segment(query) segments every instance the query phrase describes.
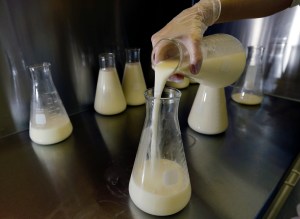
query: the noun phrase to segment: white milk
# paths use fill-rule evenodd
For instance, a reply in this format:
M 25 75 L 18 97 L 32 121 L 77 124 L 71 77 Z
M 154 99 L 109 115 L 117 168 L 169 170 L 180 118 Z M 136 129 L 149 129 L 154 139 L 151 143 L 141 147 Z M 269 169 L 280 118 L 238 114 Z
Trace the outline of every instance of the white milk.
M 191 75 L 195 78 L 193 79 L 196 80 L 202 84 L 213 87 L 224 87 L 229 85 L 236 81 L 240 76 L 243 71 L 246 61 L 245 52 L 235 54 L 217 57 L 204 59 L 199 73 L 195 75 Z
M 145 100 L 144 93 L 146 90 L 146 85 L 142 69 L 140 62 L 137 62 L 133 63 L 126 63 L 125 66 L 122 84 L 123 91 L 128 105 L 140 105 L 145 103 Z
M 152 130 L 151 151 L 151 157 L 156 158 L 157 130 L 158 122 L 158 118 L 160 107 L 160 98 L 164 88 L 167 80 L 173 73 L 178 63 L 173 61 L 169 62 L 170 61 L 159 62 L 155 67 L 155 77 L 154 94 L 154 98 L 155 96 L 154 102 L 152 118 Z
M 242 93 L 233 93 L 235 94 L 231 94 L 233 95 L 231 96 L 234 101 L 239 103 L 249 105 L 253 105 L 260 104 L 262 102 L 263 98 L 262 96 L 254 95 L 256 94 Z
M 211 87 L 225 87 L 231 84 L 237 80 L 240 76 L 244 69 L 246 62 L 246 56 L 244 52 L 237 53 L 218 57 L 205 58 L 202 63 L 201 68 L 198 74 L 191 74 L 189 70 L 189 63 L 181 66 L 175 71 L 183 73 L 183 75 L 199 83 L 204 84 Z M 173 72 L 169 70 L 174 70 L 178 64 L 178 60 L 168 60 L 160 63 L 156 65 L 157 70 L 161 72 L 163 71 L 167 72 L 161 77 L 165 77 L 165 75 L 171 76 Z M 157 81 L 161 80 L 163 79 L 158 78 Z M 158 74 L 155 74 L 155 78 Z M 167 79 L 165 79 L 166 84 Z
M 112 115 L 120 113 L 126 109 L 127 104 L 125 98 L 119 78 L 117 72 L 115 68 L 108 68 L 104 69 L 100 69 L 99 72 L 97 85 L 94 106 L 95 110 L 99 113 L 105 115 Z
M 136 171 L 131 177 L 129 187 L 129 192 L 132 199 L 135 204 L 141 209 L 146 212 L 150 214 L 162 216 L 167 215 L 173 214 L 179 211 L 186 206 L 190 199 L 191 195 L 191 187 L 189 181 L 185 177 L 187 173 L 184 170 L 181 166 L 176 163 L 176 162 L 164 159 L 155 160 L 156 170 L 153 174 L 151 171 L 152 167 L 150 161 L 145 165 L 144 169 L 140 169 Z M 142 173 L 146 173 L 143 177 L 143 182 L 134 177 L 135 173 L 139 177 Z
M 30 125 L 29 132 L 31 140 L 39 144 L 45 145 L 49 144 L 53 144 L 62 141 L 68 137 L 69 137 L 72 132 L 73 128 L 71 123 L 68 117 L 58 115 L 48 121 L 47 121 L 46 125 L 41 128 L 37 127 L 33 127 L 31 123 Z

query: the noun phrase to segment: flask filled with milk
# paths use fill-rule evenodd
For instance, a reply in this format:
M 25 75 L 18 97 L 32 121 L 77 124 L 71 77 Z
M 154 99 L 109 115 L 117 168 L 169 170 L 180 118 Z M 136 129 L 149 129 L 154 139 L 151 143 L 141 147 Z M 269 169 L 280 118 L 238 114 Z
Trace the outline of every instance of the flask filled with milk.
M 146 85 L 140 60 L 140 48 L 128 48 L 125 50 L 126 54 L 126 60 L 123 77 L 122 82 L 122 86 L 125 97 L 127 104 L 132 106 L 141 105 L 145 103 L 144 93 L 146 90 Z
M 121 83 L 118 74 L 115 63 L 115 53 L 103 53 L 99 55 L 99 62 L 100 68 L 99 70 L 97 84 L 95 97 L 94 106 L 95 111 L 103 115 L 114 115 L 122 112 L 126 110 L 127 103 L 123 92 Z
M 129 192 L 131 199 L 136 206 L 145 212 L 153 215 L 162 216 L 170 215 L 180 211 L 188 204 L 191 196 L 191 189 L 190 180 L 183 147 L 178 119 L 178 109 L 181 93 L 178 89 L 165 87 L 162 91 L 160 96 L 156 96 L 153 88 L 147 89 L 145 93 L 146 103 L 146 116 L 142 133 L 129 184 Z
M 31 100 L 30 119 L 29 132 L 31 140 L 35 143 L 45 145 L 54 144 L 64 140 L 72 133 L 73 128 L 67 113 L 62 102 L 54 84 L 52 79 L 50 67 L 50 63 L 44 63 L 40 64 L 29 66 L 32 82 L 32 93 Z

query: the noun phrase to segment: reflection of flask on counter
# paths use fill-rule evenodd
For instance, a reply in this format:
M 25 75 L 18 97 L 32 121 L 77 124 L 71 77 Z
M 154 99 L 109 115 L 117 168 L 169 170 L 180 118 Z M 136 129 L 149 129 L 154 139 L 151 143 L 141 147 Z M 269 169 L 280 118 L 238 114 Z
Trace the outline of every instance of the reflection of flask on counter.
M 123 112 L 126 108 L 126 102 L 115 64 L 115 57 L 114 53 L 104 53 L 99 55 L 99 60 L 100 68 L 98 78 L 95 98 L 94 105 L 94 109 L 99 113 L 103 115 L 112 115 L 117 114 Z
M 125 97 L 128 105 L 140 105 L 145 103 L 145 100 L 144 93 L 146 90 L 146 85 L 140 60 L 140 49 L 138 48 L 133 48 L 129 49 L 126 49 L 126 62 L 124 70 L 124 73 L 122 81 L 122 86 Z
M 252 105 L 256 105 L 261 103 L 263 99 L 263 72 L 262 59 L 263 55 L 264 47 L 260 46 L 260 47 L 249 46 L 248 49 L 246 65 L 245 69 L 239 79 L 233 86 L 231 97 L 234 101 L 241 104 Z
M 29 67 L 31 75 L 32 83 L 32 93 L 31 104 L 30 123 L 29 132 L 31 140 L 39 144 L 53 144 L 61 141 L 67 138 L 72 132 L 73 128 L 69 118 L 53 82 L 50 69 L 50 63 L 42 63 L 44 64 L 34 65 Z

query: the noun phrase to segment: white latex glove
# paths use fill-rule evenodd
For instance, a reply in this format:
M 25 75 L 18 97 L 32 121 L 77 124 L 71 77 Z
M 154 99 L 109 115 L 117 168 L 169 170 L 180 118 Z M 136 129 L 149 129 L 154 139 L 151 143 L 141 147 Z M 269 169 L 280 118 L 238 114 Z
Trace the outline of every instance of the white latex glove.
M 158 41 L 164 38 L 172 38 L 177 40 L 181 42 L 187 49 L 190 55 L 190 69 L 193 74 L 197 74 L 201 68 L 202 60 L 202 56 L 200 48 L 203 35 L 207 28 L 216 22 L 220 15 L 221 9 L 221 4 L 220 0 L 201 0 L 191 7 L 184 10 L 170 21 L 166 26 L 156 33 L 151 37 L 152 45 L 154 47 Z M 172 80 L 176 81 L 176 75 L 174 75 Z M 159 52 L 158 49 L 155 54 Z

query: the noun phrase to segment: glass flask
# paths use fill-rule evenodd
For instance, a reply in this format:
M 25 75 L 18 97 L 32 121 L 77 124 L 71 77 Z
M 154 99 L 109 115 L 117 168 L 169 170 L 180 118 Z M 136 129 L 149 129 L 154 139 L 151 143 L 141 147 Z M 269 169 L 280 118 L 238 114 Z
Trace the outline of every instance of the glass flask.
M 73 128 L 68 115 L 57 91 L 52 79 L 50 67 L 50 63 L 45 63 L 29 66 L 32 82 L 32 95 L 31 100 L 30 119 L 29 132 L 31 140 L 35 143 L 45 145 L 54 144 L 64 140 L 71 135 Z
M 242 73 L 244 69 L 246 61 L 246 52 L 241 42 L 233 36 L 226 34 L 212 34 L 214 35 L 205 36 L 201 43 L 201 48 L 203 59 L 199 73 L 193 75 L 190 70 L 190 55 L 185 46 L 175 39 L 162 39 L 155 45 L 151 56 L 152 68 L 155 69 L 156 64 L 163 62 L 167 63 L 174 68 L 173 74 L 178 73 L 182 74 L 187 77 L 204 85 L 218 88 L 230 85 L 238 79 Z M 158 48 L 160 52 L 157 52 Z
M 257 47 L 253 46 L 249 46 L 247 49 L 247 56 L 246 67 L 238 81 L 236 81 L 234 85 L 232 90 L 231 97 L 234 101 L 241 104 L 250 105 L 256 105 L 261 103 L 263 99 L 263 64 L 262 59 L 263 57 L 264 47 L 262 46 Z
M 126 54 L 126 60 L 123 77 L 122 84 L 122 86 L 126 101 L 128 105 L 132 105 L 133 106 L 137 105 L 141 105 L 145 103 L 144 92 L 147 90 L 146 85 L 140 60 L 140 48 L 131 48 L 125 50 Z
M 97 113 L 104 115 L 112 115 L 117 114 L 123 112 L 126 108 L 127 104 L 125 98 L 119 78 L 115 64 L 115 57 L 114 53 L 104 53 L 99 55 L 99 61 L 100 67 L 99 71 L 97 84 L 94 104 L 94 108 Z
M 151 88 L 145 91 L 146 105 L 146 115 L 143 129 L 129 184 L 129 192 L 131 199 L 136 206 L 145 212 L 153 215 L 164 216 L 173 214 L 183 209 L 189 202 L 191 195 L 191 188 L 189 175 L 187 166 L 185 156 L 178 119 L 178 108 L 181 95 L 180 91 L 174 88 L 169 88 L 165 87 L 160 98 L 154 98 L 154 89 Z

